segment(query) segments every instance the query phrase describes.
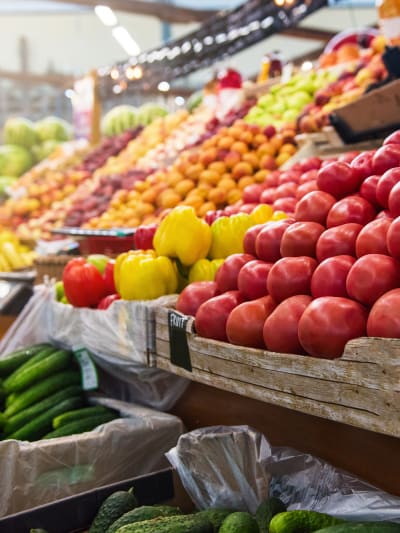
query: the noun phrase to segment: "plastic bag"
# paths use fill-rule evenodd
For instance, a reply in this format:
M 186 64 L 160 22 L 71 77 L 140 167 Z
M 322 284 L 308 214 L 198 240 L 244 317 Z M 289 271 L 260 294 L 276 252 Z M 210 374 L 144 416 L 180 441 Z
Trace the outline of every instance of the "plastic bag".
M 24 307 L 21 312 L 3 337 L 0 342 L 0 354 L 5 355 L 13 351 L 29 345 L 48 341 L 48 330 L 47 326 L 48 310 L 53 298 L 54 288 L 48 284 L 44 284 L 35 286 L 33 295 Z
M 379 489 L 347 472 L 341 470 L 320 459 L 309 454 L 304 454 L 289 448 L 273 448 L 271 457 L 267 460 L 267 469 L 272 474 L 271 489 L 271 495 L 280 497 L 288 506 L 289 510 L 300 509 L 308 509 L 326 513 L 344 519 L 363 521 L 377 521 L 384 520 L 400 522 L 400 498 L 389 494 Z
M 389 494 L 345 472 L 314 456 L 283 447 L 272 448 L 264 436 L 255 430 L 246 426 L 217 426 L 199 429 L 181 436 L 176 447 L 169 451 L 166 455 L 171 464 L 175 467 L 188 494 L 199 509 L 210 507 L 221 507 L 245 510 L 254 513 L 260 503 L 269 495 L 281 498 L 290 510 L 307 509 L 330 514 L 339 518 L 357 521 L 378 521 L 383 520 L 400 522 L 400 498 Z
M 176 447 L 171 450 L 166 454 L 169 461 L 177 470 L 184 487 L 198 509 L 218 507 L 255 512 L 259 503 L 268 496 L 270 477 L 265 467 L 267 459 L 271 454 L 271 447 L 263 435 L 247 426 L 217 426 L 196 430 L 181 436 Z
M 3 481 L 0 503 L 0 516 L 14 513 L 91 489 L 152 472 L 167 466 L 164 454 L 177 440 L 183 429 L 182 422 L 177 417 L 138 406 L 104 398 L 95 397 L 92 403 L 99 403 L 120 411 L 121 417 L 97 428 L 93 431 L 71 436 L 33 442 L 6 440 L 0 443 L 0 469 Z

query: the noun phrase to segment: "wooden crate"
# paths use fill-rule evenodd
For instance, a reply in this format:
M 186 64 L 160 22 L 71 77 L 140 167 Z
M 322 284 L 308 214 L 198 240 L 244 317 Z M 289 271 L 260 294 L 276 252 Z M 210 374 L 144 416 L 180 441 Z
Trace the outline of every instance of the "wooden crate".
M 282 354 L 236 346 L 199 337 L 193 333 L 193 319 L 189 318 L 185 327 L 190 359 L 191 371 L 171 363 L 170 356 L 169 309 L 159 308 L 156 313 L 156 338 L 155 342 L 156 366 L 186 378 L 272 404 L 400 438 L 400 340 L 371 338 L 362 338 L 349 342 L 342 357 L 335 360 L 327 360 L 298 355 Z

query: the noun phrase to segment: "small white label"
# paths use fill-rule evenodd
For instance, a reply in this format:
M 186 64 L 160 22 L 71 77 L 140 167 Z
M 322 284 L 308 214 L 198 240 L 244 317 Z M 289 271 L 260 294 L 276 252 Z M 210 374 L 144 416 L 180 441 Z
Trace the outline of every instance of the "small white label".
M 96 367 L 91 358 L 89 352 L 86 348 L 82 347 L 73 348 L 74 354 L 80 366 L 81 370 L 82 382 L 82 386 L 83 390 L 93 390 L 98 388 L 98 378 L 97 371 Z

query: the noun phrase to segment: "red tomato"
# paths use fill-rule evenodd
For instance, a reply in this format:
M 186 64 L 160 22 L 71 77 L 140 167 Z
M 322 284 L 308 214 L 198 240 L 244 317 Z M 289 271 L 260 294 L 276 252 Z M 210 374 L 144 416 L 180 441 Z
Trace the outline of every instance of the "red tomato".
M 321 162 L 322 162 L 320 158 L 315 156 L 313 156 L 299 162 L 300 169 L 304 172 L 315 169 L 319 169 L 321 166 Z
M 389 210 L 392 216 L 395 217 L 400 216 L 400 182 L 398 182 L 392 189 L 390 192 L 388 200 L 388 204 Z
M 276 188 L 274 187 L 270 187 L 263 190 L 260 196 L 260 203 L 264 203 L 272 205 L 275 200 L 276 196 Z
M 196 313 L 195 318 L 195 327 L 197 332 L 200 336 L 222 341 L 227 341 L 226 328 L 226 322 L 231 311 L 238 305 L 243 302 L 243 298 L 239 291 L 229 291 L 225 293 L 214 297 L 201 304 Z
M 275 195 L 275 200 L 282 198 L 292 197 L 295 198 L 297 189 L 297 184 L 293 183 L 282 183 L 284 184 L 280 185 L 276 188 Z
M 286 219 L 274 222 L 267 222 L 262 230 L 258 234 L 256 241 L 256 253 L 258 258 L 268 262 L 274 262 L 281 257 L 280 254 L 280 245 L 283 234 L 287 227 L 292 223 Z
M 238 254 L 233 254 L 227 257 L 224 262 L 217 271 L 215 278 L 218 290 L 221 293 L 238 289 L 238 275 L 244 264 L 257 258 L 249 254 L 236 253 Z
M 97 309 L 101 310 L 105 310 L 109 308 L 113 302 L 121 299 L 120 295 L 116 294 L 110 294 L 101 299 L 97 306 Z
M 243 203 L 239 208 L 239 213 L 245 213 L 250 214 L 254 209 L 256 207 L 260 204 L 257 203 Z
M 317 298 L 325 296 L 348 297 L 348 294 L 346 288 L 346 280 L 348 273 L 355 262 L 355 258 L 348 255 L 338 255 L 336 256 L 327 258 L 319 264 L 313 274 L 311 281 L 311 293 L 314 298 Z
M 390 219 L 391 220 L 393 219 L 389 211 L 387 210 L 383 210 L 379 212 L 375 218 L 375 219 L 386 218 Z
M 378 203 L 382 206 L 386 208 L 388 207 L 388 203 L 389 195 L 392 189 L 400 180 L 400 168 L 394 168 L 388 170 L 382 175 L 377 184 L 376 191 L 376 196 Z
M 396 167 L 400 165 L 400 145 L 396 144 L 386 144 L 377 150 L 373 158 L 373 172 L 376 174 L 381 174 L 389 169 Z
M 353 160 L 350 165 L 359 177 L 360 179 L 364 179 L 373 174 L 373 165 L 372 161 L 375 151 L 365 151 L 367 152 L 362 152 L 357 156 Z
M 244 253 L 256 256 L 256 240 L 257 236 L 261 230 L 265 227 L 265 224 L 258 224 L 251 227 L 246 231 L 243 242 Z
M 362 184 L 360 188 L 360 195 L 368 201 L 375 207 L 379 206 L 376 195 L 376 190 L 378 182 L 381 176 L 379 175 L 371 175 L 365 179 Z
M 312 274 L 317 266 L 317 262 L 312 258 L 304 256 L 298 257 L 286 257 L 281 259 L 274 264 L 269 273 L 267 280 L 267 286 L 268 292 L 276 302 L 280 302 L 292 296 L 303 294 L 310 294 L 310 286 Z
M 355 256 L 355 245 L 356 239 L 363 226 L 360 224 L 351 223 L 327 229 L 324 233 L 322 233 L 317 243 L 316 250 L 316 256 L 319 262 L 320 262 L 329 257 L 340 255 L 348 255 Z
M 272 171 L 265 179 L 264 184 L 268 185 L 266 186 L 269 187 L 276 187 L 278 184 L 280 173 L 279 171 Z
M 326 219 L 329 211 L 336 201 L 335 197 L 323 191 L 315 191 L 307 194 L 297 202 L 295 213 L 295 217 L 296 221 L 312 221 L 324 225 L 326 224 Z
M 320 236 L 325 230 L 324 226 L 315 222 L 296 222 L 288 227 L 285 231 L 282 238 L 280 248 L 280 253 L 282 257 L 293 256 L 306 256 L 315 257 L 316 244 Z
M 238 276 L 238 286 L 239 290 L 246 299 L 252 300 L 267 295 L 267 280 L 269 272 L 273 264 L 258 260 L 253 260 L 245 264 L 241 269 Z
M 268 350 L 280 353 L 285 353 L 304 354 L 304 350 L 299 341 L 298 334 L 298 323 L 303 313 L 312 300 L 311 296 L 305 295 L 297 295 L 289 298 L 280 303 L 272 313 L 268 317 L 265 322 L 263 330 L 264 341 Z
M 375 337 L 400 338 L 400 289 L 397 288 L 386 293 L 377 300 L 373 306 L 370 312 L 367 323 L 367 332 L 368 336 Z
M 390 255 L 400 260 L 400 217 L 396 217 L 392 222 L 388 230 L 386 240 L 386 244 Z
M 356 261 L 350 270 L 346 282 L 346 288 L 350 297 L 366 305 L 370 306 L 381 296 L 385 293 L 399 286 L 400 280 L 400 265 L 397 260 L 389 256 L 380 254 L 369 254 L 363 256 Z
M 358 190 L 361 180 L 357 173 L 347 163 L 341 162 L 332 162 L 321 168 L 318 173 L 317 182 L 320 189 L 321 190 L 330 194 L 339 199 Z
M 389 253 L 386 244 L 387 233 L 393 219 L 385 218 L 379 218 L 368 223 L 359 233 L 356 242 L 356 255 L 359 257 L 369 254 L 382 254 L 389 255 Z
M 197 282 L 193 282 L 186 286 L 179 295 L 176 305 L 178 311 L 187 315 L 195 316 L 196 313 L 201 304 L 217 295 L 218 293 L 216 281 L 199 281 Z
M 353 195 L 342 199 L 335 203 L 330 210 L 327 217 L 327 228 L 333 227 L 348 223 L 356 223 L 364 225 L 374 219 L 376 215 L 376 211 L 370 203 L 362 197 Z
M 394 132 L 385 139 L 383 144 L 385 145 L 390 144 L 400 144 L 400 130 L 397 130 Z
M 243 202 L 248 203 L 259 203 L 261 194 L 265 188 L 261 185 L 263 184 L 255 183 L 257 184 L 252 184 L 245 187 L 243 190 L 242 198 Z
M 107 289 L 103 276 L 93 263 L 87 262 L 85 258 L 74 258 L 69 261 L 65 267 L 63 273 L 62 280 L 64 284 L 64 289 L 68 302 L 75 307 L 95 307 L 99 304 L 100 300 L 107 295 Z
M 233 344 L 256 348 L 265 348 L 263 336 L 263 328 L 265 320 L 275 308 L 276 304 L 270 296 L 264 296 L 264 297 L 240 304 L 232 310 L 227 320 L 226 327 L 226 332 L 228 340 Z
M 294 213 L 297 202 L 296 198 L 292 197 L 286 197 L 284 198 L 279 198 L 272 204 L 274 211 L 282 211 L 288 214 L 292 214 Z
M 317 181 L 315 180 L 311 180 L 305 182 L 298 186 L 298 188 L 296 194 L 296 199 L 299 200 L 304 197 L 304 196 L 310 192 L 317 191 L 318 189 Z
M 300 178 L 302 174 L 303 173 L 299 170 L 290 169 L 290 170 L 285 171 L 281 172 L 278 182 L 279 185 L 292 182 L 293 183 L 298 183 Z
M 307 171 L 302 174 L 299 180 L 299 183 L 300 185 L 311 181 L 317 181 L 318 171 L 317 169 L 313 169 L 308 171 Z
M 313 356 L 329 359 L 333 359 L 341 356 L 347 342 L 352 339 L 364 336 L 366 332 L 367 312 L 365 308 L 358 302 L 345 298 L 327 296 L 313 300 L 304 312 L 299 322 L 299 339 L 301 344 L 307 353 Z

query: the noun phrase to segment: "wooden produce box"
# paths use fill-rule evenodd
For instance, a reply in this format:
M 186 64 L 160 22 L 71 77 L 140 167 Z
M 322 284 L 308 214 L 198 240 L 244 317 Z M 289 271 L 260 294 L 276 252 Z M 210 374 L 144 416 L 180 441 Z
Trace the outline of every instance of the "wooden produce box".
M 391 436 L 400 437 L 400 339 L 361 338 L 349 342 L 342 357 L 333 361 L 306 356 L 274 353 L 267 351 L 242 347 L 199 337 L 193 331 L 194 320 L 170 309 L 160 308 L 156 312 L 156 366 L 186 378 L 261 401 Z

